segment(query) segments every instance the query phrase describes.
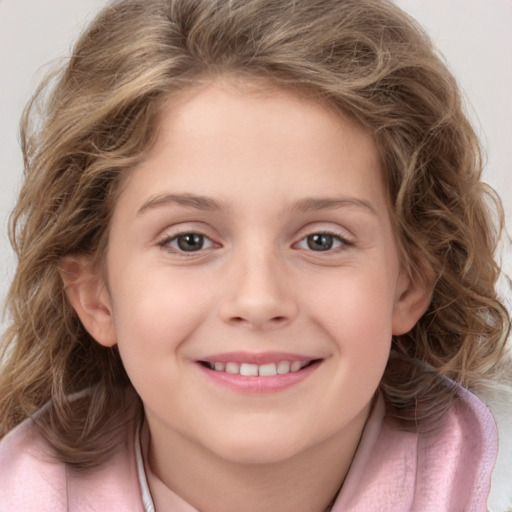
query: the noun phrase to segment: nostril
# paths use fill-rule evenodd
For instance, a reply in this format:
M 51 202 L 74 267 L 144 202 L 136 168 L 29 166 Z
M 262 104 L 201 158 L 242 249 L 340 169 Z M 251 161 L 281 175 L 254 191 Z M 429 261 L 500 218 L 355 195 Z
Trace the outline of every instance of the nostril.
M 235 325 L 248 324 L 262 324 L 265 322 L 260 322 L 252 321 L 248 319 L 241 316 L 234 316 L 230 318 L 230 322 Z M 278 316 L 271 317 L 267 320 L 269 325 L 273 325 L 282 324 L 286 322 L 287 317 L 280 315 Z

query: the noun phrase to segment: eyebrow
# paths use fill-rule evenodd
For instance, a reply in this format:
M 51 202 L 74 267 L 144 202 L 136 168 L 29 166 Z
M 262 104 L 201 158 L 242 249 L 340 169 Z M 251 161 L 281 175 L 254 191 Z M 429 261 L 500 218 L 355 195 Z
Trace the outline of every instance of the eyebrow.
M 222 205 L 214 199 L 204 196 L 189 194 L 161 194 L 149 198 L 139 209 L 137 213 L 138 215 L 159 207 L 173 204 L 205 211 L 218 211 L 222 209 Z
M 346 197 L 313 197 L 311 198 L 305 198 L 298 201 L 292 206 L 292 211 L 295 211 L 304 213 L 316 211 L 335 209 L 346 207 L 355 206 L 364 209 L 376 217 L 377 213 L 374 207 L 368 202 L 360 198 Z
M 138 210 L 137 215 L 141 214 L 159 207 L 175 204 L 182 206 L 205 211 L 218 211 L 226 209 L 225 205 L 210 197 L 186 193 L 182 194 L 172 194 L 162 194 L 150 197 Z M 377 217 L 377 212 L 371 204 L 363 199 L 350 197 L 312 197 L 299 200 L 292 205 L 289 210 L 300 213 L 305 213 L 324 210 L 329 210 L 353 206 L 362 208 L 373 215 Z

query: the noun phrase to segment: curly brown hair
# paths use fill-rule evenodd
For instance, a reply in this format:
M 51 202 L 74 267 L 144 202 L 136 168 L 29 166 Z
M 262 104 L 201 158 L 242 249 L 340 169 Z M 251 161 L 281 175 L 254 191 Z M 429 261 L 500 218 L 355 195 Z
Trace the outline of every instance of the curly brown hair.
M 48 403 L 36 420 L 60 459 L 83 469 L 102 462 L 115 443 L 117 428 L 141 413 L 140 403 L 126 374 L 116 348 L 108 349 L 93 341 L 67 300 L 58 265 L 68 255 L 90 255 L 100 261 L 108 242 L 109 222 L 122 179 L 153 146 L 160 112 L 168 97 L 219 75 L 234 74 L 253 80 L 259 79 L 325 103 L 355 119 L 371 133 L 379 149 L 403 263 L 411 275 L 433 285 L 431 306 L 410 333 L 393 338 L 390 360 L 381 384 L 389 414 L 407 428 L 421 428 L 435 422 L 451 403 L 452 395 L 438 381 L 445 376 L 472 389 L 497 368 L 509 326 L 508 314 L 494 291 L 499 269 L 493 257 L 503 218 L 499 198 L 480 180 L 482 168 L 479 143 L 465 115 L 457 84 L 421 27 L 388 0 L 119 0 L 108 5 L 79 39 L 65 68 L 43 82 L 23 115 L 21 132 L 25 166 L 25 181 L 11 219 L 9 236 L 20 262 L 6 302 L 11 321 L 3 340 L 0 382 L 0 436 Z

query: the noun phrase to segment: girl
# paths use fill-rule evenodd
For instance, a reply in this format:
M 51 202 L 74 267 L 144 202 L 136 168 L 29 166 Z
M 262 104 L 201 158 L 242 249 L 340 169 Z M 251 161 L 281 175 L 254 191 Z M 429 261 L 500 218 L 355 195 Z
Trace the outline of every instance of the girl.
M 219 511 L 485 511 L 497 443 L 494 422 L 484 405 L 471 392 L 497 372 L 510 320 L 494 289 L 499 270 L 493 259 L 501 213 L 499 201 L 480 181 L 481 165 L 477 140 L 463 113 L 457 86 L 418 25 L 386 0 L 120 0 L 108 6 L 81 37 L 65 70 L 45 82 L 24 115 L 22 137 L 27 176 L 11 222 L 11 238 L 20 261 L 8 300 L 12 323 L 4 339 L 1 381 L 0 510 Z

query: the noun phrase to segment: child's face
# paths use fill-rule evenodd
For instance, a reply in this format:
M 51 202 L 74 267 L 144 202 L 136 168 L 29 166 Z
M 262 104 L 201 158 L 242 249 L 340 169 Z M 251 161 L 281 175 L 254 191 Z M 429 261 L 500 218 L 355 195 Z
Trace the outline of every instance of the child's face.
M 324 443 L 342 443 L 359 437 L 387 361 L 392 336 L 409 330 L 426 307 L 425 293 L 402 272 L 375 146 L 371 138 L 353 123 L 317 105 L 282 92 L 244 93 L 234 86 L 213 84 L 170 104 L 162 118 L 159 139 L 147 158 L 128 177 L 113 214 L 107 256 L 107 287 L 99 292 L 100 310 L 90 331 L 104 346 L 117 343 L 127 371 L 143 402 L 154 442 L 180 442 L 231 460 L 269 462 L 286 459 Z M 270 376 L 243 376 L 238 371 L 266 373 Z

